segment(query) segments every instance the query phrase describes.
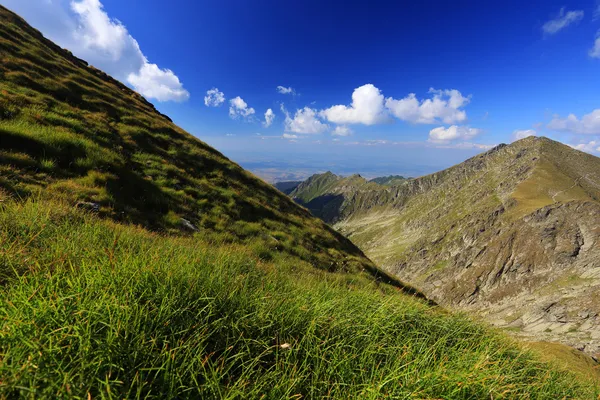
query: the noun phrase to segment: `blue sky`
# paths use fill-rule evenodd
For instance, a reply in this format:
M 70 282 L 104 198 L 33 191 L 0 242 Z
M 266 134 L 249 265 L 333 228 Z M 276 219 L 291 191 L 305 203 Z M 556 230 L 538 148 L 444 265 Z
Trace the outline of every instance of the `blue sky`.
M 444 168 L 495 145 L 531 134 L 544 135 L 597 155 L 600 151 L 600 3 L 593 0 L 567 2 L 550 0 L 521 2 L 445 1 L 394 2 L 390 1 L 175 1 L 69 0 L 0 0 L 53 40 L 120 79 L 145 96 L 182 127 L 268 180 L 300 177 L 330 169 L 341 174 L 358 173 L 369 176 L 397 173 L 419 175 Z

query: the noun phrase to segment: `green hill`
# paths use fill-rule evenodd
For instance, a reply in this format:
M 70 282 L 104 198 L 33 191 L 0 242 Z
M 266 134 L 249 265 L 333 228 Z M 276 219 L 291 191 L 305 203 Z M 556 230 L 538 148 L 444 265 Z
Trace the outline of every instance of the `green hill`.
M 217 399 L 277 398 L 494 398 L 595 398 L 599 389 L 587 379 L 548 362 L 507 337 L 461 315 L 452 315 L 409 293 L 411 289 L 377 271 L 373 264 L 351 243 L 269 185 L 252 176 L 213 149 L 181 130 L 133 91 L 48 41 L 19 17 L 0 6 L 0 337 L 0 398 L 194 398 Z
M 179 128 L 135 92 L 45 39 L 16 16 L 3 11 L 0 32 L 0 119 L 0 196 L 59 198 L 98 210 L 99 215 L 119 221 L 139 224 L 153 230 L 170 232 L 198 230 L 205 239 L 220 242 L 254 242 L 259 251 L 276 248 L 320 267 L 362 269 L 364 264 L 370 264 L 350 242 L 298 207 L 284 195 L 250 174 L 218 152 Z

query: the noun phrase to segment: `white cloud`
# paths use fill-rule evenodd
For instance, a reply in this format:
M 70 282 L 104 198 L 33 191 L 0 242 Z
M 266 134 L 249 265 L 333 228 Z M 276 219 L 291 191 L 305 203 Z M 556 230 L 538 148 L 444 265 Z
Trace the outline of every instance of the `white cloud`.
M 542 27 L 543 34 L 549 35 L 554 34 L 574 23 L 577 23 L 583 19 L 584 13 L 582 10 L 578 10 L 565 12 L 564 6 L 559 12 L 558 16 L 555 18 L 546 22 Z
M 316 110 L 307 107 L 297 110 L 293 118 L 290 115 L 282 104 L 281 109 L 285 116 L 285 128 L 286 132 L 289 132 L 303 134 L 317 134 L 322 133 L 330 127 L 323 123 L 318 119 Z
M 600 58 L 600 31 L 598 31 L 596 35 L 596 39 L 595 39 L 593 47 L 591 48 L 589 52 L 589 56 L 593 58 Z
M 454 89 L 448 90 L 436 90 L 432 88 L 428 92 L 434 94 L 432 98 L 419 101 L 414 93 L 410 94 L 403 99 L 397 100 L 390 97 L 386 99 L 385 105 L 390 110 L 393 115 L 402 120 L 413 123 L 427 124 L 440 123 L 450 124 L 463 122 L 467 120 L 466 112 L 461 109 L 470 102 L 470 96 L 465 97 L 459 91 Z
M 68 49 L 74 54 L 119 80 L 130 84 L 133 88 L 144 96 L 162 101 L 180 101 L 189 99 L 189 94 L 183 87 L 179 79 L 171 70 L 163 69 L 149 62 L 142 52 L 138 43 L 129 33 L 124 25 L 119 21 L 110 17 L 99 0 L 53 0 L 2 0 L 2 4 L 20 15 L 51 40 Z
M 225 102 L 225 96 L 223 92 L 220 92 L 218 88 L 212 88 L 206 92 L 206 96 L 204 98 L 204 102 L 207 107 L 217 107 L 221 105 L 221 104 Z
M 275 115 L 272 109 L 270 108 L 264 113 L 265 120 L 263 124 L 267 128 L 271 126 L 275 117 Z
M 337 136 L 348 136 L 352 134 L 352 130 L 346 126 L 335 126 L 337 127 L 333 130 L 332 135 Z
M 228 137 L 233 137 L 237 135 L 230 133 L 229 133 L 225 135 Z
M 526 130 L 515 130 L 512 135 L 513 141 L 519 140 L 528 137 L 532 136 L 536 136 L 537 132 L 533 129 L 530 129 Z
M 447 128 L 442 127 L 438 127 L 433 129 L 429 132 L 429 137 L 428 141 L 434 143 L 446 143 L 460 139 L 461 140 L 467 140 L 472 138 L 478 135 L 482 132 L 480 129 L 467 127 L 468 126 L 459 126 L 453 125 Z
M 146 63 L 142 67 L 138 73 L 131 73 L 128 77 L 128 81 L 135 89 L 139 93 L 148 98 L 152 98 L 162 102 L 167 101 L 183 101 L 188 100 L 190 95 L 183 87 L 179 79 L 171 70 L 165 69 L 161 69 L 155 64 Z
M 584 115 L 579 120 L 574 114 L 570 114 L 565 118 L 561 118 L 558 116 L 554 116 L 554 117 L 547 126 L 547 128 L 558 131 L 568 132 L 578 134 L 600 134 L 600 109 L 594 109 L 591 113 Z
M 340 105 L 336 105 L 320 112 L 321 116 L 331 122 L 339 124 L 360 124 L 371 125 L 384 122 L 388 119 L 387 113 L 384 106 L 384 97 L 378 88 L 371 84 L 367 84 L 355 89 L 352 95 L 352 102 L 350 106 Z
M 286 139 L 297 139 L 298 137 L 298 136 L 294 134 L 289 134 L 285 133 L 281 136 Z
M 290 94 L 294 95 L 296 94 L 295 90 L 291 87 L 277 86 L 277 91 L 281 94 Z
M 592 140 L 591 142 L 574 145 L 570 146 L 578 150 L 590 153 L 596 152 L 600 152 L 600 141 Z
M 248 107 L 248 104 L 239 96 L 238 96 L 230 100 L 229 116 L 233 119 L 236 119 L 241 116 L 241 117 L 245 118 L 255 114 L 255 110 L 251 107 Z

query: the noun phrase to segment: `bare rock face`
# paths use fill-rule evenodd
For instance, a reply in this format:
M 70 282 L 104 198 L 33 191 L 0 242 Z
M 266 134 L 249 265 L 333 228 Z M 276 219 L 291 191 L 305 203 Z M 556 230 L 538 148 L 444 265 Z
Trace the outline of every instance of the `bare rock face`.
M 502 145 L 443 171 L 386 188 L 362 186 L 344 191 L 335 218 L 329 220 L 378 264 L 405 281 L 417 287 L 433 300 L 452 309 L 465 310 L 483 317 L 492 324 L 506 328 L 518 335 L 543 340 L 559 341 L 595 354 L 600 353 L 600 215 L 600 159 L 545 138 L 530 137 L 509 145 Z

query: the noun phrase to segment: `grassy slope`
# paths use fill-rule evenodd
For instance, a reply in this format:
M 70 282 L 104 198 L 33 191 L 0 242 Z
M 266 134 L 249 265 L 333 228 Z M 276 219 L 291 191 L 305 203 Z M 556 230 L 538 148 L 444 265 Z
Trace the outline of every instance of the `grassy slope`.
M 269 185 L 256 178 L 218 152 L 179 128 L 133 91 L 51 43 L 17 16 L 0 7 L 0 156 L 0 197 L 15 196 L 26 197 L 31 195 L 97 203 L 100 207 L 100 214 L 124 222 L 132 222 L 156 230 L 176 233 L 182 229 L 181 217 L 201 228 L 199 235 L 216 242 L 254 242 L 257 252 L 267 255 L 270 250 L 286 252 L 320 268 L 358 270 L 371 265 L 356 247 Z
M 0 397 L 65 398 L 184 398 L 361 398 L 528 399 L 593 398 L 598 392 L 587 382 L 557 368 L 551 368 L 509 339 L 461 316 L 451 316 L 364 276 L 325 272 L 294 262 L 264 262 L 242 245 L 230 245 L 217 248 L 195 238 L 167 237 L 138 228 L 106 221 L 64 204 L 27 201 L 0 205 L 0 264 L 5 269 L 26 270 L 25 274 L 9 277 L 0 293 Z
M 325 398 L 588 398 L 596 393 L 589 385 L 543 363 L 511 341 L 460 316 L 451 316 L 389 286 L 375 283 L 370 275 L 358 272 L 373 267 L 356 248 L 286 198 L 198 140 L 176 127 L 141 97 L 50 43 L 18 17 L 0 7 L 0 188 L 0 322 L 0 397 L 70 398 L 177 397 L 228 398 Z M 186 217 L 201 228 L 193 237 L 180 234 L 180 217 Z M 94 201 L 101 206 L 97 215 L 72 207 L 78 201 Z

